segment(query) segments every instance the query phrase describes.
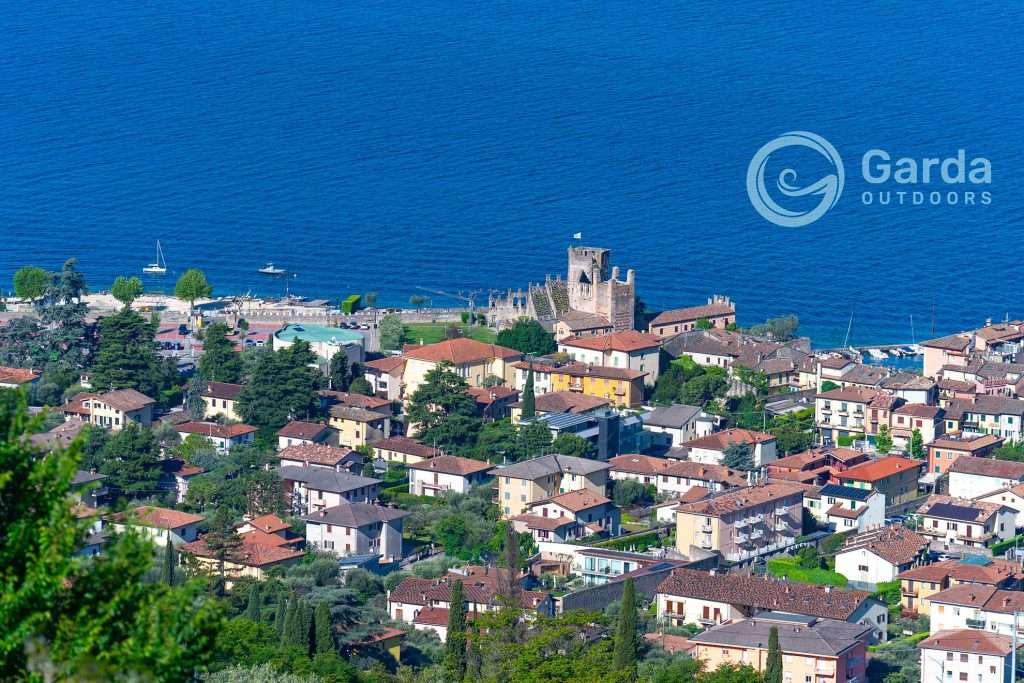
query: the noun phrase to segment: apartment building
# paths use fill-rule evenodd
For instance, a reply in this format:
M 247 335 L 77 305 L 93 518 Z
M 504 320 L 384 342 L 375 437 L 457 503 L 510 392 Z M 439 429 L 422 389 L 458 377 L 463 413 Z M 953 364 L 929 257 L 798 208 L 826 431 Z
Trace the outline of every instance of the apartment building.
M 364 503 L 357 502 L 341 504 L 311 511 L 301 518 L 306 524 L 306 543 L 316 548 L 340 556 L 374 554 L 379 556 L 383 562 L 396 562 L 402 559 L 402 540 L 403 520 L 409 513 L 399 509 Z
M 858 465 L 841 472 L 836 475 L 841 485 L 850 487 L 874 490 L 884 495 L 887 506 L 898 505 L 915 500 L 918 496 L 918 481 L 925 462 L 895 456 L 890 456 Z
M 948 471 L 955 460 L 962 456 L 985 457 L 1004 444 L 1004 438 L 992 435 L 972 435 L 960 434 L 958 435 L 944 435 L 937 438 L 927 444 L 928 466 L 927 470 L 929 474 L 941 475 Z
M 502 516 L 507 519 L 525 513 L 530 504 L 562 493 L 585 490 L 601 495 L 606 493 L 610 465 L 604 462 L 564 455 L 556 454 L 540 457 L 496 468 L 493 473 L 497 481 L 498 497 L 497 501 L 502 510 Z
M 853 587 L 874 591 L 878 584 L 896 580 L 899 574 L 927 561 L 929 544 L 928 539 L 903 526 L 887 526 L 850 536 L 835 556 L 835 570 L 845 576 Z
M 703 305 L 669 310 L 658 314 L 649 324 L 649 333 L 665 338 L 697 329 L 700 324 L 711 328 L 726 329 L 736 323 L 736 312 L 734 303 L 727 297 L 716 295 L 709 298 L 707 304 Z
M 1024 400 L 995 396 L 987 396 L 981 395 L 967 401 L 952 401 L 945 410 L 945 431 L 956 433 L 960 432 L 972 434 L 988 434 L 1002 437 L 1009 441 L 1021 441 L 1024 437 L 1022 426 L 1024 419 Z
M 882 526 L 885 518 L 885 496 L 874 490 L 829 484 L 822 487 L 810 489 L 804 493 L 804 506 L 821 525 L 827 526 L 839 533 L 855 530 L 859 533 Z
M 128 423 L 133 422 L 141 426 L 148 427 L 152 425 L 153 411 L 155 400 L 133 389 L 120 389 L 92 396 L 87 400 L 87 406 L 89 413 L 89 422 L 116 432 L 124 428 Z
M 931 497 L 916 511 L 920 521 L 918 532 L 927 538 L 953 544 L 971 547 L 985 547 L 1013 537 L 1015 533 L 1016 511 L 1003 505 L 947 496 L 936 495 Z
M 237 399 L 245 385 L 240 384 L 219 382 L 208 382 L 206 387 L 201 396 L 204 406 L 204 417 L 211 417 L 220 415 L 231 421 L 241 421 L 241 417 L 237 409 Z
M 855 387 L 835 389 L 818 394 L 815 399 L 816 417 L 816 426 L 825 444 L 836 444 L 839 439 L 870 431 L 866 421 L 868 408 L 876 398 L 883 394 L 880 390 Z
M 919 432 L 922 439 L 922 445 L 933 441 L 944 432 L 944 411 L 939 406 L 910 403 L 906 403 L 893 410 L 890 419 L 890 431 L 894 446 L 900 449 L 909 450 L 913 437 L 914 432 Z
M 409 493 L 422 496 L 436 496 L 448 493 L 467 493 L 472 487 L 485 484 L 490 480 L 493 467 L 490 463 L 449 455 L 440 455 L 421 462 L 408 465 Z
M 777 459 L 776 439 L 772 434 L 739 428 L 731 428 L 719 432 L 715 432 L 704 437 L 686 442 L 682 447 L 688 459 L 696 463 L 720 465 L 724 458 L 726 449 L 732 444 L 737 443 L 747 444 L 751 449 L 751 455 L 755 467 L 760 467 L 768 464 Z
M 645 381 L 649 386 L 655 383 L 659 374 L 661 339 L 658 335 L 629 330 L 626 330 L 605 335 L 581 337 L 571 337 L 561 340 L 558 344 L 558 351 L 566 354 L 574 361 L 585 364 L 630 369 L 645 374 Z
M 408 347 L 403 355 L 405 362 L 402 375 L 402 394 L 406 399 L 413 394 L 424 381 L 428 372 L 442 364 L 446 364 L 472 387 L 484 387 L 484 380 L 490 377 L 500 378 L 506 386 L 514 381 L 514 364 L 522 359 L 523 354 L 516 350 L 467 338 L 458 338 L 427 345 Z
M 961 559 L 951 559 L 913 568 L 903 572 L 899 576 L 902 596 L 901 603 L 904 609 L 917 613 L 928 614 L 930 609 L 930 597 L 936 593 L 960 584 L 984 585 L 1011 590 L 1019 589 L 1024 576 L 1020 563 L 1008 560 L 988 558 L 978 555 L 968 555 Z
M 691 547 L 718 552 L 727 560 L 734 562 L 745 562 L 766 554 L 774 553 L 792 546 L 802 530 L 802 505 L 804 486 L 785 483 L 772 483 L 730 490 L 698 502 L 680 504 L 676 514 L 676 546 L 681 553 L 688 556 L 693 554 Z
M 925 377 L 937 378 L 944 366 L 966 366 L 969 358 L 974 349 L 974 340 L 971 334 L 960 333 L 921 342 L 920 345 L 924 352 L 923 373 Z
M 948 487 L 949 494 L 962 498 L 977 498 L 1001 489 L 1015 486 L 1024 481 L 1024 463 L 1000 460 L 984 457 L 958 457 L 948 469 L 949 482 Z

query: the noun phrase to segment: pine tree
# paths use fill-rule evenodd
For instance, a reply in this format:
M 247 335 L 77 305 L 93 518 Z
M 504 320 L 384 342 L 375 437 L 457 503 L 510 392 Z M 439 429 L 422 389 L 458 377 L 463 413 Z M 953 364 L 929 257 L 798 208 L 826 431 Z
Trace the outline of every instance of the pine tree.
M 235 383 L 240 380 L 242 369 L 242 363 L 240 355 L 235 349 L 234 343 L 227 338 L 228 326 L 220 321 L 207 326 L 203 340 L 203 353 L 198 363 L 199 374 L 208 381 Z
M 461 581 L 453 581 L 450 589 L 449 610 L 445 647 L 444 666 L 449 680 L 456 681 L 462 681 L 465 676 L 467 667 L 466 636 L 466 614 L 463 596 L 463 586 Z
M 769 644 L 763 682 L 766 683 L 782 683 L 783 676 L 782 655 L 779 640 L 779 635 L 777 627 L 772 626 L 769 633 Z
M 335 645 L 332 633 L 332 623 L 330 610 L 326 602 L 320 602 L 316 607 L 314 614 L 315 636 L 315 646 L 317 654 L 330 653 L 336 651 Z
M 348 358 L 346 351 L 342 349 L 333 354 L 330 360 L 328 373 L 329 389 L 336 391 L 347 391 L 348 387 L 352 380 L 352 375 L 350 374 Z
M 246 613 L 246 617 L 253 621 L 257 622 L 261 621 L 261 597 L 259 583 L 253 583 L 250 588 Z
M 279 638 L 283 640 L 285 629 L 287 613 L 287 603 L 283 597 L 279 597 L 274 622 L 274 627 Z
M 613 664 L 616 671 L 625 672 L 632 681 L 636 676 L 637 644 L 637 631 L 636 598 L 633 577 L 625 579 L 617 630 L 614 645 L 614 657 Z
M 529 419 L 535 417 L 536 413 L 536 404 L 534 384 L 534 375 L 532 366 L 529 366 L 527 377 L 522 396 L 522 400 L 521 419 Z
M 163 570 L 163 582 L 170 586 L 175 585 L 175 570 L 177 562 L 175 548 L 169 540 L 165 546 Z

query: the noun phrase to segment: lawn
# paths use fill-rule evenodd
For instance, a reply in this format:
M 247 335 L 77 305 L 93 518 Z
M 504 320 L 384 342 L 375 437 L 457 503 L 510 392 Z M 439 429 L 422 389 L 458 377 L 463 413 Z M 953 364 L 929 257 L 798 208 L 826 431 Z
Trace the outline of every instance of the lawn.
M 847 580 L 845 576 L 836 572 L 821 568 L 811 569 L 801 567 L 798 558 L 792 557 L 779 557 L 767 561 L 768 573 L 773 576 L 786 578 L 793 581 L 819 585 L 828 585 L 840 587 L 846 586 Z
M 430 344 L 446 340 L 445 330 L 447 325 L 443 323 L 409 323 L 404 325 L 407 342 L 416 344 L 421 343 Z M 496 339 L 496 332 L 486 327 L 458 324 L 459 329 L 463 335 L 487 343 L 494 343 Z

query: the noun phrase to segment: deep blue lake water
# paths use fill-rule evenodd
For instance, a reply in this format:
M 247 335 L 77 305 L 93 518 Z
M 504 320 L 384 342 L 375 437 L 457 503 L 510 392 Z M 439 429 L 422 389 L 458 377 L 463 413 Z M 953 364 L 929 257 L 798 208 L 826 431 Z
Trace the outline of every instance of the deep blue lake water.
M 1022 4 L 997 2 L 949 3 L 651 2 L 554 3 L 385 0 L 371 3 L 198 2 L 2 2 L 0 7 L 0 287 L 25 262 L 55 268 L 67 256 L 77 255 L 94 288 L 108 287 L 115 275 L 139 273 L 161 238 L 171 271 L 201 266 L 220 292 L 281 293 L 283 285 L 255 273 L 268 259 L 297 273 L 293 290 L 326 297 L 376 289 L 383 303 L 402 303 L 421 286 L 443 289 L 516 287 L 562 271 L 572 234 L 613 249 L 615 264 L 636 269 L 640 294 L 653 308 L 693 304 L 716 291 L 736 299 L 742 324 L 793 311 L 818 344 L 841 343 L 853 311 L 852 342 L 910 341 L 913 314 L 917 339 L 945 332 L 1005 315 L 1024 316 L 1019 290 L 1021 230 L 1024 225 L 1024 116 Z M 754 213 L 745 190 L 746 167 L 761 144 L 791 129 L 813 131 L 830 140 L 846 162 L 846 188 L 835 209 L 804 228 L 778 228 Z M 864 206 L 860 193 L 877 189 L 860 177 L 860 155 L 872 147 L 909 157 L 984 156 L 991 160 L 990 205 Z

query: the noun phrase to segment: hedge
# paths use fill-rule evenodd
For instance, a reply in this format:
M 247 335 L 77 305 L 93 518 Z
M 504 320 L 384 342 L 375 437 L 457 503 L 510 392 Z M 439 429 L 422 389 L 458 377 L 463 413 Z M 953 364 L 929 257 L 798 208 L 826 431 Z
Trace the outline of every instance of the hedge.
M 658 532 L 655 531 L 647 533 L 612 539 L 594 544 L 597 547 L 622 550 L 634 548 L 640 552 L 644 551 L 650 547 L 658 545 L 660 540 Z
M 1024 544 L 1024 534 L 1022 534 L 998 543 L 992 544 L 989 548 L 994 556 L 1004 555 L 1007 550 L 1014 547 L 1016 543 L 1020 542 L 1020 543 Z
M 767 565 L 768 572 L 773 576 L 786 578 L 790 580 L 803 583 L 843 587 L 847 585 L 846 577 L 836 572 L 818 568 L 810 569 L 800 566 L 798 557 L 781 557 L 768 560 Z

